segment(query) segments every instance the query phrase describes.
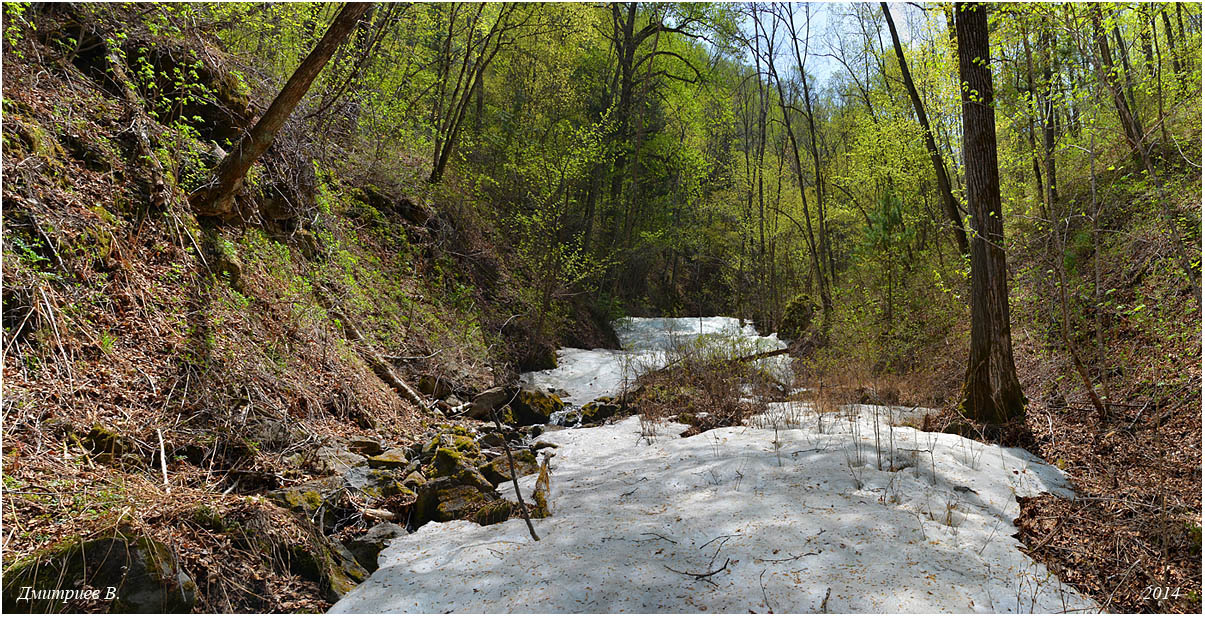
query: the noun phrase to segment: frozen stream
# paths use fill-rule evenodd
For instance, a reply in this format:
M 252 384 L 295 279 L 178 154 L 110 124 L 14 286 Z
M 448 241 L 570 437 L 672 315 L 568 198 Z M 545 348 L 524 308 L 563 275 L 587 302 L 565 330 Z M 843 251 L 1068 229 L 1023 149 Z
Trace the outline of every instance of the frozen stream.
M 535 386 L 568 392 L 563 397 L 569 403 L 579 406 L 602 396 L 615 396 L 632 383 L 639 374 L 665 366 L 667 356 L 674 352 L 687 353 L 704 349 L 733 357 L 784 348 L 785 344 L 773 335 L 766 337 L 759 336 L 751 324 L 742 325 L 737 319 L 728 317 L 708 317 L 704 318 L 624 318 L 613 324 L 623 350 L 564 348 L 558 351 L 558 365 L 556 369 L 527 373 L 522 376 L 522 382 Z M 784 357 L 763 360 L 764 366 L 772 370 L 785 381 L 789 382 L 789 361 Z
M 1054 612 L 1096 610 L 1096 606 L 1021 553 L 1011 521 L 1018 515 L 1017 495 L 1070 494 L 1063 473 L 1023 450 L 986 445 L 953 435 L 890 426 L 891 409 L 860 406 L 821 416 L 802 404 L 773 404 L 756 424 L 775 428 L 732 427 L 678 439 L 683 425 L 662 426 L 651 436 L 636 417 L 601 427 L 550 432 L 540 438 L 558 445 L 552 476 L 551 518 L 534 521 L 542 541 L 532 542 L 520 518 L 484 528 L 470 522 L 432 523 L 396 541 L 380 554 L 381 569 L 332 608 L 332 612 L 498 613 L 621 612 Z M 623 355 L 654 355 L 662 342 L 721 331 L 736 322 L 712 317 L 694 328 L 680 320 L 634 320 L 620 329 L 627 352 L 564 350 L 558 370 L 526 376 L 534 382 L 568 390 L 577 403 L 622 384 Z M 534 475 L 519 481 L 525 493 L 532 491 Z

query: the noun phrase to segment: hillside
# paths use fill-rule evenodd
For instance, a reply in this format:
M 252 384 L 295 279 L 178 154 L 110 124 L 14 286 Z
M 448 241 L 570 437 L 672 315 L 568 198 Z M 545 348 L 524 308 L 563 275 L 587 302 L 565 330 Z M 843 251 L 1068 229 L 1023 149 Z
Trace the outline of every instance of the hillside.
M 3 599 L 5 611 L 355 612 L 399 576 L 420 596 L 399 610 L 784 610 L 963 610 L 960 593 L 994 611 L 1052 610 L 1061 602 L 1123 612 L 1199 612 L 1201 604 L 1201 18 L 1199 5 L 679 4 L 5 3 L 3 10 Z M 779 508 L 786 537 L 819 524 L 835 528 L 820 546 L 826 573 L 873 569 L 860 542 L 890 543 L 911 561 L 940 560 L 945 596 L 892 603 L 911 571 L 877 573 L 875 596 L 831 598 L 785 565 L 763 586 L 773 540 L 732 541 L 735 561 L 712 580 L 690 562 L 691 601 L 651 592 L 619 597 L 625 575 L 672 583 L 682 577 L 634 559 L 695 558 L 681 546 L 574 544 L 565 538 L 629 526 L 697 540 L 772 523 L 710 499 L 721 493 L 734 504 Z M 517 585 L 551 546 L 609 568 L 573 570 L 599 593 L 518 602 L 500 585 L 469 602 L 473 587 L 497 583 L 457 557 L 460 544 L 498 536 L 516 544 L 515 553 L 472 552 Z M 959 569 L 966 558 L 1035 575 L 1052 595 L 1002 603 L 1008 579 Z M 932 513 L 928 492 L 982 495 L 965 530 Z M 223 171 L 260 144 L 228 203 L 209 198 Z M 910 435 L 911 462 L 881 461 L 880 431 Z M 822 485 L 822 497 L 859 516 L 790 508 Z M 999 469 L 968 471 L 958 452 L 973 450 L 1000 458 Z M 782 447 L 808 451 L 814 443 L 839 444 L 783 466 Z M 71 599 L 39 597 L 21 589 L 74 589 Z M 635 502 L 615 474 L 650 486 Z M 765 419 L 780 409 L 805 410 L 782 426 Z M 916 459 L 926 446 L 933 471 L 927 486 Z M 1041 482 L 1007 477 L 1032 468 Z M 456 571 L 463 589 L 438 582 Z

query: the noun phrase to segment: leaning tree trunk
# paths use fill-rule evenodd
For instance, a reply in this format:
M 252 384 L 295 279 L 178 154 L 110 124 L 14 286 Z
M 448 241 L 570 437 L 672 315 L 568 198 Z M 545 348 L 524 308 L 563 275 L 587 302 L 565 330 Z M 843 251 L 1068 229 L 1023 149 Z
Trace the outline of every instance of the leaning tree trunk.
M 302 62 L 250 132 L 243 136 L 215 170 L 212 179 L 190 196 L 190 202 L 197 214 L 206 215 L 227 216 L 234 212 L 234 196 L 241 189 L 246 173 L 271 144 L 275 136 L 335 51 L 356 25 L 363 14 L 371 7 L 371 3 L 346 3 L 321 40 Z
M 969 206 L 974 232 L 971 248 L 971 345 L 964 392 L 964 409 L 978 421 L 997 424 L 1023 416 L 1026 402 L 1016 375 L 1011 340 L 995 124 L 986 6 L 978 3 L 957 3 L 956 22 L 960 78 L 964 86 L 962 97 L 964 163 Z
M 903 80 L 919 123 L 923 130 L 925 145 L 930 157 L 935 173 L 938 188 L 944 211 L 951 224 L 955 240 L 961 254 L 965 256 L 968 252 L 968 243 L 962 220 L 952 193 L 950 180 L 930 126 L 926 113 L 907 64 L 897 31 L 887 3 L 883 2 L 881 6 L 889 30 L 900 67 Z

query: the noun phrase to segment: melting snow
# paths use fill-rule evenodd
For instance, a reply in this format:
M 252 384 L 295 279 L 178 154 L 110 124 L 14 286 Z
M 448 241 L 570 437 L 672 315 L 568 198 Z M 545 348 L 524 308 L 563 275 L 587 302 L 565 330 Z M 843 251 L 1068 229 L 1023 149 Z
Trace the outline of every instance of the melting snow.
M 615 329 L 623 350 L 564 348 L 558 351 L 558 368 L 523 374 L 522 381 L 530 385 L 567 392 L 563 398 L 570 404 L 581 405 L 603 396 L 615 396 L 631 385 L 639 374 L 665 366 L 669 349 L 686 354 L 704 344 L 709 351 L 719 351 L 733 357 L 784 348 L 785 344 L 774 335 L 760 337 L 753 326 L 730 317 L 707 317 L 703 318 L 625 318 L 615 322 Z M 763 365 L 785 381 L 790 382 L 789 362 L 785 356 L 761 361 Z
M 330 610 L 337 612 L 497 613 L 614 612 L 1051 612 L 1095 610 L 1096 606 L 1020 552 L 1011 522 L 1020 512 L 1015 498 L 1045 492 L 1070 495 L 1063 473 L 1023 450 L 987 445 L 957 436 L 890 426 L 898 410 L 861 406 L 822 416 L 800 403 L 774 404 L 749 427 L 722 428 L 685 439 L 676 437 L 684 425 L 662 425 L 650 436 L 635 416 L 605 427 L 548 432 L 541 439 L 558 444 L 552 470 L 552 517 L 534 522 L 542 541 L 532 542 L 521 518 L 484 528 L 470 522 L 432 523 L 395 541 L 380 556 L 381 568 Z M 579 354 L 563 353 L 561 370 L 581 380 L 589 371 L 573 365 Z M 693 335 L 734 322 L 712 319 L 693 331 Z M 634 351 L 640 342 L 624 328 L 620 338 Z M 526 496 L 531 493 L 535 476 L 519 481 Z

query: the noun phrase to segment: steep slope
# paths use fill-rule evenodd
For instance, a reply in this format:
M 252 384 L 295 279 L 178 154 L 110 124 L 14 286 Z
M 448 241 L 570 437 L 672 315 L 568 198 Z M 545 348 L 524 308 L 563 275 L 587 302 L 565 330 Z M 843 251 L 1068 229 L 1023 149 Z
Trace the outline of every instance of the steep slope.
M 526 276 L 507 251 L 507 240 L 474 210 L 479 206 L 452 187 L 442 192 L 395 177 L 356 177 L 354 162 L 317 158 L 305 125 L 293 121 L 249 181 L 242 221 L 197 219 L 184 198 L 221 154 L 215 144 L 243 129 L 274 93 L 252 90 L 240 77 L 248 69 L 205 38 L 184 31 L 153 32 L 128 8 L 106 13 L 101 21 L 77 6 L 49 7 L 36 15 L 37 28 L 10 29 L 4 40 L 3 162 L 4 467 L 5 572 L 68 552 L 83 539 L 112 536 L 145 537 L 170 549 L 197 588 L 189 608 L 220 612 L 320 610 L 331 597 L 331 550 L 309 521 L 262 497 L 270 491 L 294 486 L 329 471 L 330 453 L 356 437 L 393 445 L 412 441 L 440 412 L 419 408 L 381 379 L 378 356 L 400 380 L 451 401 L 516 377 L 519 368 L 548 366 L 558 333 L 533 330 Z M 596 346 L 609 342 L 584 305 L 564 308 L 574 329 Z

